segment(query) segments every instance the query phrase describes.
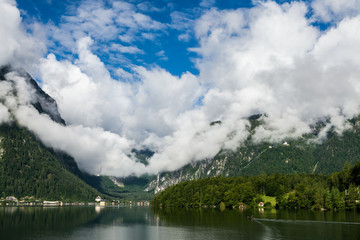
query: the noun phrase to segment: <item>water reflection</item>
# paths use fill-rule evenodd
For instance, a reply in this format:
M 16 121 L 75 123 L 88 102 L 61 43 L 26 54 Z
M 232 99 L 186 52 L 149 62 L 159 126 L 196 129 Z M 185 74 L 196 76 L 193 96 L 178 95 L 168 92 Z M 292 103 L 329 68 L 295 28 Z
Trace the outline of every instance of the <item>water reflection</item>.
M 236 210 L 226 210 L 222 212 L 215 209 L 192 209 L 179 211 L 175 209 L 155 209 L 154 214 L 160 216 L 163 222 L 163 226 L 185 226 L 208 227 L 214 229 L 218 228 L 226 232 L 217 232 L 212 239 L 220 239 L 229 235 L 228 230 L 235 231 L 237 237 L 248 239 L 327 239 L 360 239 L 360 215 L 356 212 L 339 212 L 299 211 L 277 211 L 274 209 L 261 211 L 257 210 L 234 211 Z M 255 216 L 254 221 L 249 221 L 246 216 Z
M 71 229 L 75 226 L 79 226 L 97 217 L 97 215 L 94 208 L 84 208 L 76 207 L 72 208 L 46 207 L 0 207 L 0 239 L 20 239 L 32 235 L 36 235 L 40 233 L 53 232 L 62 232 Z
M 215 209 L 165 209 L 142 207 L 61 207 L 48 208 L 38 207 L 2 207 L 0 211 L 0 239 L 44 239 L 48 240 L 69 239 L 85 240 L 90 239 L 139 239 L 143 240 L 162 239 L 197 239 L 201 240 L 222 239 L 260 239 L 264 240 L 275 239 L 360 239 L 360 215 L 355 212 L 317 212 L 305 211 L 247 210 L 226 210 L 222 211 Z M 249 215 L 255 216 L 253 221 L 247 220 Z M 350 220 L 354 224 L 347 224 Z

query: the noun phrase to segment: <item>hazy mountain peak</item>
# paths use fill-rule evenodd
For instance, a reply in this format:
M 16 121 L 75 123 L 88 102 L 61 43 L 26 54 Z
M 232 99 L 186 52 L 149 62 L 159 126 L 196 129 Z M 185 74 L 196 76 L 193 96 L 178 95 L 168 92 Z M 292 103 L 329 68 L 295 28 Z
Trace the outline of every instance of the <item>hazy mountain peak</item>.
M 65 125 L 65 122 L 60 115 L 56 101 L 40 88 L 36 81 L 23 69 L 18 68 L 14 68 L 8 64 L 4 66 L 0 67 L 0 81 L 6 81 L 10 82 L 13 88 L 12 90 L 19 99 L 20 88 L 26 87 L 28 92 L 30 95 L 28 101 L 38 112 L 42 114 L 46 114 L 54 121 L 63 125 Z M 0 96 L 3 100 L 6 101 L 6 96 Z

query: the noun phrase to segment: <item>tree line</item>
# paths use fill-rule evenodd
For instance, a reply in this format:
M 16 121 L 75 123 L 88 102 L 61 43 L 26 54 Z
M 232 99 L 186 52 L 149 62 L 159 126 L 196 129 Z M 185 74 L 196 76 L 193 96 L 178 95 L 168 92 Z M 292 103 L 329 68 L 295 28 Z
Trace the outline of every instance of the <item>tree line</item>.
M 97 190 L 88 185 L 72 172 L 67 169 L 72 167 L 77 169 L 76 162 L 73 167 L 69 164 L 69 160 L 59 158 L 52 150 L 47 148 L 32 134 L 27 130 L 15 124 L 4 124 L 0 126 L 0 197 L 4 198 L 7 196 L 14 196 L 18 198 L 25 197 L 33 197 L 37 199 L 72 201 L 93 201 L 97 195 L 101 195 Z
M 342 209 L 360 209 L 360 160 L 355 165 L 351 166 L 347 163 L 342 171 L 331 174 L 330 176 L 317 174 L 306 174 L 302 173 L 298 174 L 263 174 L 256 176 L 220 177 L 207 178 L 185 182 L 172 186 L 155 196 L 151 204 L 157 206 L 176 207 L 215 207 L 224 206 L 228 208 L 234 208 L 244 206 L 253 207 L 264 201 L 266 196 L 275 197 L 276 201 L 275 206 L 269 202 L 264 203 L 265 207 L 270 207 L 296 209 L 325 209 L 329 210 Z

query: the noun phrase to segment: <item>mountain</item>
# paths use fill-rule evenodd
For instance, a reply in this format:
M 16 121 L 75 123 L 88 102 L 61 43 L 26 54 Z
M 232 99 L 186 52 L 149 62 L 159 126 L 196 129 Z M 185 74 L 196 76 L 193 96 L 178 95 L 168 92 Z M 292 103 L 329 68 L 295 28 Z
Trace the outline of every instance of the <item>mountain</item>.
M 265 174 L 279 173 L 284 174 L 311 173 L 330 174 L 334 172 L 339 171 L 343 168 L 346 162 L 353 164 L 360 159 L 360 118 L 356 117 L 348 121 L 352 128 L 343 132 L 341 136 L 334 131 L 330 130 L 326 139 L 322 142 L 314 141 L 318 133 L 325 124 L 320 122 L 314 126 L 312 134 L 307 134 L 296 139 L 285 139 L 281 142 L 275 143 L 268 142 L 254 143 L 251 139 L 251 135 L 245 143 L 238 147 L 235 151 L 225 150 L 220 151 L 214 158 L 207 159 L 189 164 L 176 171 L 159 173 L 157 177 L 146 186 L 145 191 L 158 193 L 168 187 L 185 181 L 218 176 L 228 177 L 239 176 L 252 176 L 267 173 Z M 263 122 L 261 120 L 262 115 L 256 115 L 249 118 L 251 124 L 250 133 Z M 218 122 L 214 124 L 222 124 Z
M 181 183 L 170 187 L 153 198 L 152 204 L 156 206 L 195 207 L 212 207 L 243 208 L 244 205 L 256 207 L 273 207 L 293 209 L 335 210 L 344 209 L 351 210 L 360 209 L 360 204 L 358 200 L 360 197 L 360 160 L 354 166 L 347 165 L 342 171 L 334 173 L 329 176 L 318 174 L 306 174 L 302 173 L 298 174 L 263 174 L 255 176 L 222 177 L 210 178 L 205 178 Z
M 57 105 L 56 101 L 47 94 L 40 88 L 36 82 L 27 72 L 22 69 L 15 69 L 8 65 L 0 67 L 0 81 L 10 81 L 13 86 L 13 91 L 16 91 L 14 86 L 16 82 L 6 79 L 5 75 L 12 72 L 16 72 L 19 75 L 24 78 L 26 84 L 31 90 L 32 96 L 32 100 L 31 104 L 37 109 L 39 113 L 44 113 L 48 115 L 54 121 L 61 124 L 65 125 L 65 122 L 60 115 Z M 3 98 L 1 102 L 5 100 Z
M 320 130 L 324 127 L 326 122 L 319 122 L 312 127 L 313 132 L 294 139 L 285 139 L 278 143 L 268 142 L 253 143 L 252 136 L 258 126 L 263 124 L 263 119 L 268 116 L 259 114 L 249 117 L 249 138 L 234 151 L 222 150 L 213 158 L 191 163 L 176 171 L 161 173 L 155 176 L 149 176 L 120 178 L 103 176 L 92 176 L 81 172 L 73 158 L 67 154 L 47 147 L 31 132 L 17 123 L 15 115 L 9 109 L 12 120 L 10 123 L 0 123 L 0 193 L 4 196 L 33 196 L 39 198 L 64 199 L 87 199 L 92 200 L 97 195 L 106 195 L 112 197 L 130 199 L 151 199 L 153 195 L 172 185 L 185 181 L 218 176 L 237 176 L 279 173 L 287 174 L 300 173 L 317 173 L 328 174 L 341 170 L 346 162 L 353 163 L 360 159 L 360 118 L 356 117 L 348 121 L 352 128 L 340 135 L 330 129 L 327 133 L 327 138 L 322 142 L 315 141 Z M 0 82 L 7 81 L 13 87 L 12 94 L 17 96 L 16 83 L 5 75 L 14 71 L 23 78 L 31 93 L 31 104 L 39 113 L 46 114 L 54 121 L 60 124 L 66 124 L 59 113 L 56 102 L 39 87 L 34 79 L 23 70 L 14 69 L 9 66 L 0 67 Z M 132 151 L 137 157 L 139 162 L 147 164 L 149 159 L 154 153 L 148 149 L 137 150 Z M 6 105 L 6 96 L 0 96 L 0 103 Z M 222 124 L 220 120 L 209 124 L 212 126 Z
M 83 181 L 84 176 L 79 169 L 73 158 L 65 153 L 53 150 L 47 147 L 31 132 L 17 123 L 16 118 L 9 109 L 12 121 L 0 124 L 0 193 L 2 197 L 11 196 L 19 197 L 32 196 L 37 199 L 74 201 L 77 200 L 94 200 L 97 195 L 105 196 Z M 52 120 L 61 124 L 65 125 L 65 121 L 61 117 L 58 111 L 56 102 L 39 87 L 34 79 L 33 79 L 24 70 L 14 69 L 10 66 L 0 67 L 0 81 L 7 81 L 13 86 L 12 93 L 17 98 L 17 90 L 13 81 L 6 78 L 6 74 L 15 71 L 19 76 L 23 77 L 26 85 L 31 90 L 32 96 L 31 104 L 37 109 L 39 113 L 47 114 Z M 1 104 L 6 104 L 6 100 L 4 97 L 0 99 Z

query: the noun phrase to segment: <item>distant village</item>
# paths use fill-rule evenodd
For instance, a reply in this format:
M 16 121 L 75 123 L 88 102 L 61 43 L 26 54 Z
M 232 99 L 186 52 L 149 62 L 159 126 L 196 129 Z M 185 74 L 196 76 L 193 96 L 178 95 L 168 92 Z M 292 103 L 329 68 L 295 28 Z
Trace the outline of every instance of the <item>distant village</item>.
M 20 199 L 20 200 L 13 196 L 8 196 L 4 198 L 0 198 L 0 206 L 116 206 L 120 205 L 125 206 L 150 206 L 150 201 L 127 201 L 113 200 L 109 200 L 105 199 L 100 196 L 96 197 L 93 202 L 83 202 L 79 201 L 69 202 L 58 201 L 40 200 L 33 197 L 25 197 Z

